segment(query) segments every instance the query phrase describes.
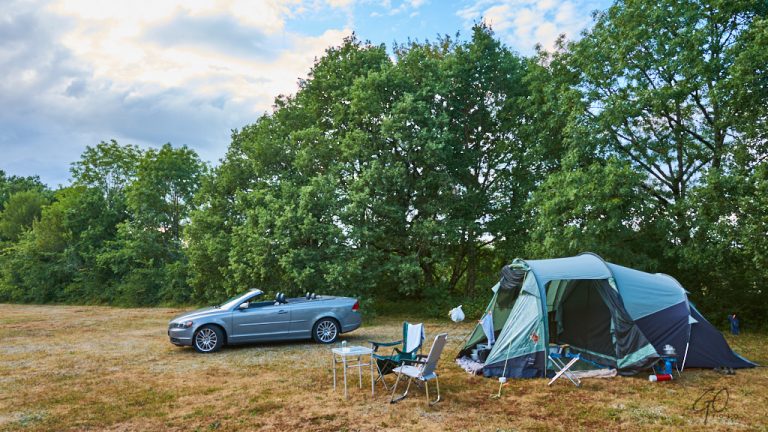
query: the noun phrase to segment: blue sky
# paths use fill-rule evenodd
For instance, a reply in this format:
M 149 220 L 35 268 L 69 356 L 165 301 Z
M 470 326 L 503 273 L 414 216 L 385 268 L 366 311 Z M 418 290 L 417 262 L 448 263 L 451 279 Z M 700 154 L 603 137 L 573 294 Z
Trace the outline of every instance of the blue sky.
M 531 54 L 536 43 L 548 48 L 561 32 L 572 39 L 591 24 L 591 12 L 611 5 L 607 0 L 472 0 L 450 1 L 426 0 L 139 0 L 2 0 L 0 7 L 0 151 L 0 169 L 14 175 L 38 175 L 52 187 L 69 183 L 69 167 L 87 146 L 112 139 L 145 147 L 169 143 L 193 147 L 205 161 L 215 163 L 225 154 L 231 130 L 252 122 L 270 109 L 275 95 L 296 92 L 298 79 L 306 76 L 315 58 L 353 32 L 361 39 L 390 46 L 395 42 L 434 40 L 439 35 L 468 34 L 473 23 L 483 20 L 489 23 L 503 42 L 523 55 Z

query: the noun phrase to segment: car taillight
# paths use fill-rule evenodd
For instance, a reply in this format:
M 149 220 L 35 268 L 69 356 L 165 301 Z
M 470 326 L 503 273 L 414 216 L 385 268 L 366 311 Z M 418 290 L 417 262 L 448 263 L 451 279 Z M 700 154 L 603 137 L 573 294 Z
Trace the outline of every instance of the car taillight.
M 360 308 L 359 303 L 360 302 L 356 301 L 352 308 L 352 311 L 359 311 Z

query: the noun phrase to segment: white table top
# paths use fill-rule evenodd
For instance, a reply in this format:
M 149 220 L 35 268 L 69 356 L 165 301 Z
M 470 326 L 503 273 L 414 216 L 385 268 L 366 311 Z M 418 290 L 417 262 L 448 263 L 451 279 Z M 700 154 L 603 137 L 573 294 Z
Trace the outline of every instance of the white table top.
M 344 356 L 350 356 L 367 355 L 372 353 L 373 351 L 371 348 L 362 346 L 348 346 L 344 348 L 339 347 L 337 348 L 332 348 L 332 352 L 337 355 Z

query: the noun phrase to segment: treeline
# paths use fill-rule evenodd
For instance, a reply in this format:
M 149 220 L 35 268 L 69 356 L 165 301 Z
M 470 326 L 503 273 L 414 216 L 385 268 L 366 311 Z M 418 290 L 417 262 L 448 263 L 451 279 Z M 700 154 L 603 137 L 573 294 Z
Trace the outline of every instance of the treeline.
M 51 193 L 36 178 L 21 178 L 0 173 L 0 295 L 3 301 L 43 303 L 52 302 L 146 305 L 188 302 L 191 298 L 189 294 L 189 268 L 183 230 L 193 206 L 193 199 L 207 170 L 194 152 L 186 147 L 174 148 L 167 144 L 160 148 L 143 151 L 136 147 L 111 141 L 87 149 L 80 160 L 72 165 L 73 184 Z
M 0 300 L 32 302 L 88 302 L 134 305 L 212 302 L 251 286 L 297 294 L 308 291 L 356 295 L 364 299 L 424 300 L 422 304 L 441 312 L 448 303 L 468 299 L 483 304 L 501 266 L 516 257 L 543 258 L 593 251 L 616 263 L 675 276 L 691 292 L 691 298 L 715 318 L 737 310 L 748 322 L 760 323 L 768 308 L 765 286 L 768 276 L 768 8 L 763 1 L 620 1 L 595 17 L 595 25 L 576 42 L 559 41 L 555 50 L 524 58 L 503 45 L 488 27 L 476 24 L 469 39 L 443 37 L 434 42 L 409 42 L 390 49 L 349 38 L 318 60 L 296 94 L 277 97 L 274 111 L 233 133 L 229 150 L 218 166 L 209 170 L 190 149 L 169 146 L 145 151 L 111 142 L 89 148 L 72 168 L 73 185 L 51 193 L 34 178 L 0 177 Z

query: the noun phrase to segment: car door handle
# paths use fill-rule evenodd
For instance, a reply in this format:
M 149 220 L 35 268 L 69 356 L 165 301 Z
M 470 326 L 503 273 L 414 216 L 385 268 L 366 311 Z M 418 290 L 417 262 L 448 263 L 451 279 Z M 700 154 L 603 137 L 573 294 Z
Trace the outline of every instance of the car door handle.
M 289 312 L 286 310 L 281 310 L 276 313 L 281 314 L 285 314 Z

